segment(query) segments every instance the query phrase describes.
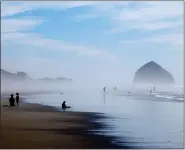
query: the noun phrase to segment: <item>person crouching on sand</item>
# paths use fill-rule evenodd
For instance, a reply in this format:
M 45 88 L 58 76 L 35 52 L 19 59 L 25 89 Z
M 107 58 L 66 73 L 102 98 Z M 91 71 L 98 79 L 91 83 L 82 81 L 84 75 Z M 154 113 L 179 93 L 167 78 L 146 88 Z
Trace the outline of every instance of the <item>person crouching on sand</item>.
M 16 93 L 16 102 L 18 108 L 19 105 L 19 93 Z
M 70 108 L 71 107 L 66 105 L 66 101 L 63 101 L 62 105 L 62 109 Z
M 15 100 L 13 96 L 13 94 L 11 94 L 9 99 L 10 107 L 16 106 L 15 105 Z

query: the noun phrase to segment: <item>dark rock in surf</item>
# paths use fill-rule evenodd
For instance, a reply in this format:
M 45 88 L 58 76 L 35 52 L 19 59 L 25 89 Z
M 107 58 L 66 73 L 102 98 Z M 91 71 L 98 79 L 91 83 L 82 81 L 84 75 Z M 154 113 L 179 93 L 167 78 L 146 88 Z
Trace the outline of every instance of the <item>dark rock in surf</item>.
M 175 81 L 173 77 L 168 71 L 163 68 L 158 64 L 152 61 L 148 63 L 143 66 L 139 69 L 137 71 L 135 74 L 135 76 L 133 82 L 135 84 L 151 84 L 155 85 L 159 84 L 163 85 L 170 84 L 175 84 Z

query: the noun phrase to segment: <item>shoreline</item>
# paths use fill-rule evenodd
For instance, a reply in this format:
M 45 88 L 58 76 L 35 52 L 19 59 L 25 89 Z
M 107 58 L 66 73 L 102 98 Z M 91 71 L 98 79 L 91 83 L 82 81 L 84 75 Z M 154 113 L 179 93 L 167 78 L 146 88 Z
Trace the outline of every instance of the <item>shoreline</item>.
M 51 106 L 47 106 L 39 104 L 31 104 L 23 101 L 22 99 L 19 108 L 15 108 L 7 107 L 7 97 L 5 101 L 5 99 L 1 97 L 1 119 L 2 127 L 1 144 L 0 148 L 35 148 L 33 149 L 42 148 L 102 148 L 106 149 L 115 148 L 124 148 L 116 143 L 112 143 L 113 137 L 110 137 L 102 135 L 95 134 L 95 132 L 90 130 L 103 129 L 104 125 L 95 121 L 99 119 L 103 118 L 102 114 L 98 113 L 81 112 L 61 111 L 57 110 L 57 108 Z M 20 133 L 23 134 L 24 140 L 6 141 L 11 137 L 17 137 Z M 40 138 L 44 138 L 39 134 L 44 132 L 49 139 L 42 140 L 39 145 Z M 24 122 L 28 121 L 31 123 L 28 125 Z M 33 139 L 33 133 L 37 139 Z M 15 114 L 19 116 L 17 120 Z M 25 118 L 27 114 L 30 118 Z M 33 122 L 37 119 L 37 123 Z M 19 128 L 16 127 L 18 123 Z M 73 140 L 69 139 L 70 136 Z M 13 123 L 13 126 L 9 125 Z M 69 145 L 66 143 L 72 143 Z M 7 116 L 9 117 L 7 120 Z M 39 122 L 39 118 L 41 121 Z

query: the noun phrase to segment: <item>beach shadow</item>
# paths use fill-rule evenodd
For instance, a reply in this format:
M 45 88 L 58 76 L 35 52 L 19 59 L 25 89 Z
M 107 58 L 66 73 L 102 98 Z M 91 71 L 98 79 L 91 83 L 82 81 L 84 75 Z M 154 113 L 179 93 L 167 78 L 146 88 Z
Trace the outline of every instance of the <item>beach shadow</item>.
M 2 107 L 11 107 L 8 105 L 2 105 Z

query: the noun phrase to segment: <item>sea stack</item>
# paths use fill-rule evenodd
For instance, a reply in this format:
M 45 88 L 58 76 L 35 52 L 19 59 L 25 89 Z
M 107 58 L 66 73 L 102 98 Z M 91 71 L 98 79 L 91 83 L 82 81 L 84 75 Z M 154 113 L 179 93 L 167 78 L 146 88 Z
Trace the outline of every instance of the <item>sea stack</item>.
M 148 63 L 143 66 L 139 69 L 137 71 L 135 74 L 135 76 L 133 82 L 135 84 L 145 84 L 160 85 L 164 85 L 175 84 L 175 81 L 172 75 L 166 70 L 160 66 L 160 65 L 153 61 L 152 61 Z

